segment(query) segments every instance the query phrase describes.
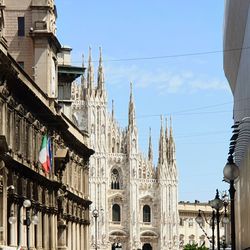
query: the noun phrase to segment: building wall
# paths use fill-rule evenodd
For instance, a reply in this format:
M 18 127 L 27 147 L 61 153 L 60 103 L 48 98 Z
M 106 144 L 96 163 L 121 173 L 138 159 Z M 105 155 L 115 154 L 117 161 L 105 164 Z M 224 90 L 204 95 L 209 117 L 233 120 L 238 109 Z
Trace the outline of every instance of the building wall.
M 10 53 L 18 63 L 22 62 L 24 65 L 24 69 L 29 75 L 48 96 L 52 98 L 57 98 L 57 92 L 56 80 L 57 72 L 57 54 L 60 48 L 60 45 L 56 37 L 56 28 L 55 24 L 56 18 L 55 6 L 53 0 L 25 0 L 23 1 L 9 0 L 5 2 L 5 13 L 4 17 L 5 21 L 5 26 L 4 35 L 8 43 Z M 18 17 L 24 17 L 24 23 L 25 29 L 24 36 L 18 36 Z
M 234 153 L 235 162 L 240 167 L 240 175 L 236 183 L 236 245 L 237 243 L 236 249 L 244 249 L 250 246 L 250 241 L 249 237 L 250 229 L 249 201 L 248 196 L 250 174 L 249 167 L 250 160 L 249 143 L 249 137 L 248 132 L 250 128 L 249 124 L 250 110 L 249 97 L 250 99 L 250 88 L 249 84 L 250 78 L 249 73 L 250 59 L 250 53 L 249 49 L 250 41 L 250 29 L 249 0 L 239 2 L 227 0 L 226 3 L 225 19 L 224 40 L 224 50 L 232 50 L 235 48 L 242 48 L 232 53 L 224 52 L 224 68 L 226 76 L 231 87 L 234 98 L 234 105 L 233 114 L 234 120 L 238 125 L 239 131 Z
M 212 210 L 211 206 L 207 203 L 203 203 L 197 202 L 193 203 L 187 202 L 179 202 L 178 208 L 180 221 L 179 222 L 179 233 L 180 249 L 183 249 L 183 246 L 187 244 L 198 244 L 198 246 L 204 245 L 204 241 L 206 247 L 211 248 L 212 244 L 212 228 L 210 224 L 212 216 Z M 225 226 L 220 222 L 220 236 L 221 242 L 226 241 L 226 233 Z M 200 227 L 196 220 L 200 209 L 203 211 L 201 214 L 204 220 L 204 222 Z M 215 246 L 217 242 L 216 236 L 217 237 L 216 227 L 214 232 L 215 238 Z M 223 220 L 223 210 L 222 215 L 220 219 Z
M 56 55 L 59 46 L 53 31 L 55 14 L 54 1 L 50 0 L 14 1 L 14 0 L 5 1 L 5 6 L 0 6 L 4 13 L 5 25 L 0 37 L 0 62 L 1 66 L 0 75 L 0 144 L 0 249 L 16 249 L 20 246 L 25 249 L 30 245 L 30 249 L 49 250 L 69 250 L 88 249 L 89 243 L 89 207 L 91 203 L 89 199 L 89 156 L 95 152 L 88 147 L 89 142 L 87 133 L 79 130 L 60 110 L 57 103 L 50 98 L 52 92 L 47 92 L 47 88 L 51 90 L 51 78 L 54 74 L 56 83 L 56 71 L 52 72 L 52 60 L 57 60 Z M 26 22 L 30 20 L 31 12 L 38 9 L 47 14 L 46 21 L 50 24 L 49 34 L 43 34 L 41 38 L 25 36 L 21 38 L 16 36 L 17 15 L 22 14 L 27 15 Z M 19 56 L 26 61 L 25 65 L 29 65 L 29 55 L 35 63 L 36 58 L 30 42 L 35 41 L 44 47 L 43 55 L 47 53 L 48 57 L 43 59 L 40 65 L 40 70 L 44 74 L 43 79 L 49 80 L 49 84 L 42 92 L 40 83 L 35 81 L 27 68 L 22 69 L 17 60 Z M 52 163 L 50 170 L 46 172 L 39 161 L 38 157 L 42 141 L 46 135 L 51 139 Z M 24 207 L 23 202 L 26 198 L 31 201 L 30 209 Z M 33 216 L 38 216 L 38 225 L 33 224 Z M 26 224 L 30 217 L 31 225 Z M 43 35 L 50 38 L 45 40 Z M 9 47 L 5 45 L 6 39 Z

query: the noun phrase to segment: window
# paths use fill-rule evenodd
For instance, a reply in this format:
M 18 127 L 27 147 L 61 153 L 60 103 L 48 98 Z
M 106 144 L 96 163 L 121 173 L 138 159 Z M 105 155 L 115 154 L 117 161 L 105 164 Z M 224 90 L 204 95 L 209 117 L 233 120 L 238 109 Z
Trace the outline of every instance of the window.
M 182 233 L 179 238 L 180 246 L 183 247 L 184 243 L 184 235 Z
M 120 178 L 119 173 L 117 169 L 113 169 L 111 175 L 111 189 L 120 189 Z
M 121 215 L 120 206 L 118 204 L 114 204 L 112 208 L 112 221 L 116 222 L 120 222 L 121 220 Z
M 18 17 L 18 36 L 24 36 L 25 34 L 25 18 L 23 17 Z
M 180 226 L 184 226 L 184 222 L 183 218 L 180 218 L 179 224 Z
M 189 227 L 193 227 L 193 218 L 189 218 L 189 224 L 188 222 L 189 226 Z
M 146 205 L 144 205 L 143 210 L 143 222 L 151 222 L 151 215 L 150 206 Z
M 190 245 L 195 244 L 195 236 L 194 235 L 190 235 L 189 238 L 189 244 L 192 244 Z
M 24 69 L 24 62 L 22 61 L 18 61 L 19 66 L 23 69 Z
M 199 241 L 200 239 L 199 243 L 199 246 L 205 246 L 205 237 L 203 234 L 201 237 L 200 235 Z

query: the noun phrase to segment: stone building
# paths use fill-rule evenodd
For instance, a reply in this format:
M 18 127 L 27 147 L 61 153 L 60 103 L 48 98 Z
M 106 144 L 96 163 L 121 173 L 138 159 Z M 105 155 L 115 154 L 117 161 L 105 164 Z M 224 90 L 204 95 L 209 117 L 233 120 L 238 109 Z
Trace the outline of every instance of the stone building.
M 178 206 L 179 214 L 179 236 L 180 250 L 187 244 L 198 244 L 199 247 L 203 245 L 212 250 L 212 209 L 209 203 L 202 203 L 198 201 L 192 202 L 185 202 L 181 201 Z M 226 245 L 227 231 L 228 230 L 226 225 L 222 223 L 224 216 L 223 210 L 222 209 L 220 219 L 221 220 L 220 227 L 220 235 L 221 249 L 223 244 Z M 200 226 L 196 221 L 196 219 L 199 213 L 199 209 L 201 211 L 200 214 L 203 220 Z M 214 236 L 215 244 L 216 246 L 217 238 L 217 229 L 215 228 L 214 232 Z
M 95 149 L 95 153 L 90 160 L 90 197 L 93 202 L 91 209 L 98 212 L 98 218 L 92 220 L 90 234 L 91 249 L 97 248 L 102 250 L 121 249 L 156 249 L 161 250 L 178 249 L 178 201 L 177 197 L 178 181 L 175 153 L 175 146 L 171 124 L 169 128 L 164 128 L 162 121 L 159 142 L 159 154 L 157 166 L 154 166 L 151 136 L 149 136 L 149 145 L 148 154 L 146 158 L 139 149 L 138 140 L 138 129 L 136 124 L 135 105 L 131 86 L 128 108 L 128 124 L 127 128 L 121 128 L 115 119 L 113 103 L 112 112 L 107 111 L 107 94 L 105 85 L 101 51 L 100 56 L 96 83 L 94 77 L 94 71 L 90 49 L 87 71 L 87 77 L 83 76 L 80 84 L 74 84 L 72 94 L 74 100 L 72 109 L 75 123 L 83 131 L 88 131 L 90 138 L 90 147 Z
M 57 53 L 61 51 L 61 46 L 56 37 L 55 30 L 56 9 L 53 0 L 0 0 L 0 7 L 0 98 L 0 249 L 11 250 L 20 246 L 24 249 L 52 249 L 69 250 L 88 249 L 89 243 L 89 207 L 91 203 L 89 199 L 89 176 L 88 161 L 93 152 L 88 145 L 88 134 L 78 129 L 63 113 L 55 98 L 57 97 L 57 80 L 58 70 Z M 42 168 L 39 159 L 40 146 L 46 137 L 52 141 L 45 146 L 50 146 L 48 159 L 50 166 L 49 172 Z M 66 71 L 60 71 L 59 75 L 63 85 L 67 73 L 67 83 L 75 77 L 69 66 Z M 78 69 L 78 73 L 82 70 Z
M 230 144 L 229 154 L 233 155 L 235 163 L 237 164 L 240 170 L 240 176 L 234 181 L 236 190 L 235 197 L 235 216 L 236 226 L 235 230 L 236 234 L 236 249 L 250 249 L 250 214 L 249 210 L 250 204 L 249 194 L 250 184 L 250 149 L 249 145 L 250 139 L 250 84 L 249 86 L 250 78 L 249 70 L 250 60 L 250 52 L 249 48 L 250 42 L 250 0 L 240 1 L 226 0 L 225 5 L 224 36 L 224 71 L 232 92 L 234 101 L 233 110 L 233 114 L 234 124 L 232 128 L 234 129 Z

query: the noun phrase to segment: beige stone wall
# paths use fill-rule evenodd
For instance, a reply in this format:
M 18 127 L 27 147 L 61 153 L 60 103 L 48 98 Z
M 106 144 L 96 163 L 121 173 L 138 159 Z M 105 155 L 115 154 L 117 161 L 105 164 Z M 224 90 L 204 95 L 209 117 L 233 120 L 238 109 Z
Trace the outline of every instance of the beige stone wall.
M 193 203 L 185 202 L 183 203 L 179 203 L 178 207 L 179 213 L 180 222 L 179 225 L 179 233 L 180 245 L 192 244 L 193 243 L 197 244 L 200 246 L 203 242 L 204 239 L 205 241 L 205 246 L 209 248 L 211 244 L 206 236 L 211 237 L 212 235 L 212 229 L 210 225 L 204 221 L 204 223 L 202 227 L 204 230 L 204 232 L 195 220 L 198 215 L 198 211 L 201 210 L 204 212 L 208 223 L 210 220 L 212 216 L 212 209 L 208 203 Z M 221 240 L 224 236 L 225 238 L 225 232 L 224 227 L 222 224 L 220 227 L 220 236 Z M 215 238 L 216 238 L 217 232 L 215 228 Z M 215 240 L 215 245 L 216 243 L 216 239 Z M 207 236 L 205 234 L 206 232 Z M 182 249 L 181 246 L 180 249 Z
M 56 84 L 57 80 L 57 52 L 49 37 L 55 35 L 55 16 L 53 12 L 53 5 L 48 5 L 50 1 L 33 1 L 29 0 L 21 1 L 11 0 L 6 3 L 5 14 L 5 37 L 7 40 L 9 48 L 9 52 L 17 62 L 24 62 L 24 69 L 29 75 L 48 96 L 55 99 L 57 96 L 57 88 Z M 18 17 L 25 17 L 25 36 L 18 36 Z M 42 8 L 36 8 L 30 7 L 35 4 L 40 3 L 44 5 Z
M 17 62 L 21 61 L 25 62 L 24 67 L 25 71 L 32 77 L 34 73 L 32 67 L 34 66 L 33 55 L 33 43 L 31 38 L 29 35 L 30 28 L 32 25 L 31 12 L 28 7 L 31 1 L 29 0 L 21 1 L 17 1 L 11 0 L 6 4 L 5 17 L 5 37 L 7 40 L 10 54 L 15 58 Z M 25 37 L 17 37 L 18 25 L 18 17 L 22 16 L 26 17 L 25 18 Z

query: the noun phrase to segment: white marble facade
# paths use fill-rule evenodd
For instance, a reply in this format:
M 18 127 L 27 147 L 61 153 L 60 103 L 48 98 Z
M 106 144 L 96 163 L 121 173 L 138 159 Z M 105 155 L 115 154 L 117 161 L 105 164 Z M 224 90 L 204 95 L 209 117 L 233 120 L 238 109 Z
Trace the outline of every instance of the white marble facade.
M 134 100 L 131 86 L 128 115 L 128 124 L 126 128 L 121 128 L 114 117 L 114 105 L 112 105 L 112 113 L 108 112 L 107 105 L 107 95 L 104 82 L 104 75 L 101 50 L 98 69 L 97 84 L 94 79 L 94 72 L 90 49 L 87 70 L 87 77 L 83 76 L 80 84 L 75 83 L 72 87 L 73 109 L 73 119 L 79 128 L 88 132 L 90 137 L 90 148 L 95 149 L 95 154 L 91 157 L 89 174 L 90 182 L 90 198 L 93 202 L 91 210 L 97 209 L 99 213 L 96 230 L 94 217 L 92 219 L 90 229 L 90 249 L 95 249 L 96 239 L 99 250 L 123 249 L 145 249 L 165 250 L 172 249 L 178 249 L 178 223 L 179 219 L 178 212 L 178 178 L 175 154 L 175 146 L 171 123 L 169 128 L 163 128 L 163 120 L 161 124 L 158 164 L 154 165 L 151 138 L 149 134 L 149 148 L 147 157 L 139 150 L 138 141 L 138 131 L 136 123 Z

